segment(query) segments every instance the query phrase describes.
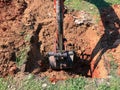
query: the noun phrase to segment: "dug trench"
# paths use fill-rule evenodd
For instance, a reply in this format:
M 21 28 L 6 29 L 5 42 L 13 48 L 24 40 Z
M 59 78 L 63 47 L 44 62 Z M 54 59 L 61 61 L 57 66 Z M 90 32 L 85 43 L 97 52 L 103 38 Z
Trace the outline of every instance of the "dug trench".
M 54 51 L 54 42 L 56 37 L 56 33 L 57 27 L 55 14 L 53 8 L 53 2 L 49 0 L 41 0 L 39 3 L 39 0 L 25 0 L 27 5 L 25 9 L 23 14 L 20 13 L 21 18 L 17 17 L 17 20 L 16 17 L 13 23 L 12 21 L 14 28 L 10 29 L 9 28 L 9 32 L 21 32 L 20 28 L 22 31 L 24 26 L 24 30 L 22 34 L 22 35 L 17 34 L 16 36 L 12 35 L 12 38 L 7 41 L 8 42 L 14 39 L 13 43 L 15 44 L 15 48 L 22 49 L 25 47 L 30 47 L 30 50 L 25 54 L 27 58 L 25 59 L 24 64 L 20 69 L 16 63 L 16 57 L 12 62 L 14 63 L 15 67 L 18 67 L 19 69 L 19 72 L 22 71 L 25 73 L 27 72 L 32 73 L 41 77 L 49 77 L 51 81 L 64 80 L 69 79 L 67 78 L 73 77 L 73 78 L 82 76 L 94 78 L 106 78 L 109 76 L 110 68 L 109 63 L 110 61 L 106 53 L 110 53 L 109 52 L 113 53 L 116 58 L 116 62 L 119 62 L 120 58 L 117 54 L 118 53 L 119 53 L 120 48 L 118 44 L 119 40 L 118 33 L 119 35 L 119 30 L 113 34 L 110 38 L 107 37 L 104 31 L 105 28 L 102 20 L 98 23 L 95 22 L 95 18 L 94 18 L 88 13 L 84 11 L 74 11 L 70 12 L 68 11 L 64 16 L 64 37 L 66 40 L 66 47 L 69 52 L 69 50 L 73 50 L 75 51 L 75 55 L 74 59 L 73 68 L 69 70 L 61 70 L 57 71 L 50 68 L 48 60 L 46 56 L 47 52 Z M 109 18 L 108 17 L 103 20 L 107 20 L 108 26 L 112 24 L 114 20 L 110 18 L 112 18 L 116 17 L 116 21 L 120 21 L 119 20 L 116 16 L 111 13 Z M 113 7 L 118 15 L 119 15 L 119 10 L 120 6 L 118 5 L 113 6 Z M 8 65 L 6 66 L 5 62 L 1 64 L 2 68 L 7 68 L 4 70 L 8 70 Z M 13 58 L 19 50 L 17 51 L 10 49 L 10 51 L 14 51 L 15 55 L 14 53 Z M 104 8 L 103 12 L 104 16 L 108 15 Z M 117 28 L 113 26 L 108 29 L 112 30 Z M 2 76 L 4 72 L 5 71 L 1 69 L 0 68 L 0 70 Z M 106 47 L 109 43 L 112 47 L 106 48 Z M 106 11 L 111 11 L 111 8 L 107 8 Z M 3 33 L 8 34 L 4 30 L 0 32 Z M 14 23 L 18 23 L 18 26 L 14 25 Z M 18 46 L 17 42 L 19 42 L 21 46 Z M 10 58 L 6 59 L 9 63 Z M 4 59 L 8 58 L 5 55 Z M 116 46 L 115 41 L 117 41 L 117 45 Z M 1 53 L 4 50 L 2 49 L 1 49 Z M 10 27 L 10 23 L 6 23 L 9 25 Z M 4 36 L 1 35 L 2 39 Z M 113 37 L 113 36 L 117 36 L 118 37 Z M 14 5 L 16 2 L 12 4 Z M 26 37 L 25 39 L 24 41 L 24 37 Z M 113 46 L 115 46 L 114 48 L 113 50 Z M 3 61 L 1 58 L 1 62 Z M 15 36 L 16 38 L 14 41 Z M 2 43 L 5 44 L 5 42 Z M 113 42 L 110 41 L 112 40 Z
M 58 80 L 64 80 L 70 77 L 77 77 L 82 76 L 96 78 L 106 78 L 109 76 L 110 72 L 110 61 L 106 55 L 107 52 L 118 47 L 120 45 L 114 45 L 115 41 L 119 40 L 118 34 L 119 36 L 119 32 L 114 32 L 110 35 L 106 34 L 107 33 L 103 31 L 105 30 L 107 26 L 112 30 L 116 29 L 116 26 L 111 27 L 111 26 L 114 22 L 110 21 L 114 21 L 106 16 L 109 15 L 113 18 L 116 17 L 116 22 L 119 22 L 118 18 L 114 12 L 110 14 L 109 12 L 113 10 L 111 8 L 107 8 L 108 12 L 107 11 L 104 19 L 106 23 L 106 20 L 109 24 L 105 27 L 102 20 L 96 25 L 93 18 L 91 17 L 89 13 L 82 11 L 78 11 L 68 12 L 68 13 L 64 15 L 64 37 L 66 40 L 65 44 L 68 51 L 73 50 L 75 51 L 75 55 L 73 64 L 73 68 L 69 70 L 61 70 L 57 71 L 51 69 L 48 60 L 48 58 L 46 58 L 46 54 L 51 51 L 54 51 L 55 47 L 54 47 L 56 35 L 57 26 L 55 16 L 54 14 L 51 18 L 45 19 L 39 23 L 39 24 L 34 35 L 31 39 L 31 47 L 32 47 L 28 57 L 29 57 L 26 64 L 26 68 L 25 71 L 36 74 L 40 75 L 42 77 L 46 76 L 50 78 L 51 81 Z M 105 14 L 104 12 L 104 8 L 101 12 L 101 17 L 103 20 L 103 14 Z M 117 15 L 118 13 L 117 8 L 116 11 Z M 117 6 L 113 6 L 114 9 Z
M 54 42 L 56 37 L 56 33 L 55 33 L 57 29 L 56 19 L 55 18 L 51 19 L 39 24 L 34 34 L 31 39 L 31 49 L 29 53 L 28 54 L 28 59 L 26 63 L 26 66 L 25 71 L 28 72 L 35 74 L 39 74 L 41 77 L 48 76 L 52 82 L 52 78 L 54 80 L 64 80 L 70 77 L 77 77 L 81 76 L 99 78 L 106 78 L 108 74 L 108 72 L 106 64 L 108 64 L 108 61 L 105 61 L 102 57 L 103 61 L 102 59 L 97 66 L 97 68 L 91 68 L 94 66 L 97 56 L 93 58 L 95 59 L 93 60 L 91 60 L 91 56 L 93 52 L 92 52 L 97 42 L 100 38 L 95 30 L 95 28 L 93 24 L 93 20 L 90 17 L 88 13 L 82 12 L 71 12 L 73 13 L 69 13 L 65 14 L 64 21 L 64 37 L 66 40 L 66 47 L 68 51 L 73 50 L 75 51 L 75 55 L 73 64 L 73 68 L 68 70 L 58 70 L 60 71 L 53 70 L 51 69 L 49 64 L 48 59 L 46 56 L 47 53 L 51 51 L 54 51 Z M 81 14 L 86 15 L 82 23 L 78 23 L 74 22 L 77 21 L 82 22 L 78 19 L 82 20 L 80 16 L 78 15 L 83 15 Z M 78 17 L 77 19 L 73 17 Z M 88 17 L 90 18 L 85 18 Z M 91 37 L 93 38 L 90 38 Z M 98 55 L 99 57 L 99 54 Z M 92 70 L 93 69 L 95 70 Z M 92 72 L 93 71 L 95 72 Z
M 83 25 L 77 25 L 74 23 L 74 19 L 71 14 L 66 14 L 64 20 L 64 37 L 65 37 L 67 41 L 66 43 L 67 49 L 68 51 L 73 50 L 75 51 L 75 55 L 73 64 L 73 68 L 68 70 L 58 70 L 60 71 L 53 70 L 51 69 L 49 64 L 48 59 L 46 56 L 47 53 L 51 51 L 54 51 L 54 44 L 56 32 L 56 23 L 48 23 L 47 25 L 39 24 L 34 35 L 32 36 L 31 41 L 31 49 L 29 53 L 28 54 L 28 59 L 26 63 L 26 66 L 25 71 L 28 72 L 36 74 L 38 74 L 41 76 L 48 76 L 49 78 L 53 78 L 56 80 L 61 80 L 66 79 L 69 77 L 76 77 L 80 76 L 91 77 L 103 78 L 107 77 L 108 72 L 106 69 L 105 61 L 103 60 L 100 61 L 99 65 L 97 65 L 97 69 L 95 69 L 93 73 L 91 70 L 91 66 L 94 65 L 94 61 L 91 61 L 92 48 L 96 41 L 100 39 L 99 38 L 96 34 L 96 31 L 94 31 L 92 25 L 91 21 L 83 23 Z M 97 40 L 95 41 L 94 42 L 94 38 L 90 39 L 89 37 L 93 36 L 94 35 Z M 93 42 L 92 43 L 88 42 L 89 40 Z M 92 47 L 89 45 L 92 44 Z M 101 71 L 102 69 L 102 73 Z M 69 20 L 71 21 L 68 21 Z

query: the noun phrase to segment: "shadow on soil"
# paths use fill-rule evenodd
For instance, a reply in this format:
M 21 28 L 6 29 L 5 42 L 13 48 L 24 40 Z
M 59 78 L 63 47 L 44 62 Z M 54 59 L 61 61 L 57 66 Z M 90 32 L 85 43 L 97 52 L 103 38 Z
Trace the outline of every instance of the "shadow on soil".
M 103 24 L 104 28 L 104 33 L 98 42 L 93 50 L 91 55 L 88 55 L 83 52 L 81 55 L 82 56 L 77 56 L 76 54 L 75 58 L 74 65 L 72 70 L 67 70 L 65 71 L 72 74 L 76 74 L 88 77 L 92 77 L 92 74 L 96 68 L 101 59 L 102 55 L 109 49 L 115 48 L 119 45 L 118 44 L 116 45 L 114 44 L 119 37 L 118 38 L 119 34 L 119 31 L 118 31 L 120 27 L 120 21 L 114 10 L 111 5 L 103 0 L 85 0 L 88 2 L 95 5 L 98 9 L 100 14 L 101 20 Z M 31 51 L 27 54 L 29 54 L 29 56 L 26 66 L 26 70 L 24 71 L 31 72 L 36 68 L 41 68 L 40 64 L 37 62 L 41 61 L 41 55 L 39 49 L 39 48 L 41 44 L 40 44 L 38 35 L 42 27 L 43 26 L 39 24 L 37 30 L 34 34 L 34 35 L 31 39 Z M 100 52 L 100 53 L 96 60 L 95 59 L 95 63 L 93 69 L 92 71 L 91 69 L 91 63 L 93 59 L 99 52 Z M 43 71 L 45 71 L 50 67 L 45 67 Z M 88 72 L 90 72 L 90 75 L 88 75 Z M 35 52 L 37 53 L 34 53 Z
M 83 70 L 84 71 L 79 73 L 83 75 L 84 76 L 89 76 L 87 75 L 89 70 L 90 70 L 91 74 L 90 77 L 92 77 L 92 74 L 96 68 L 101 59 L 102 55 L 109 49 L 115 48 L 117 47 L 119 43 L 115 44 L 115 43 L 119 38 L 119 31 L 118 31 L 120 28 L 120 20 L 119 18 L 110 4 L 106 2 L 103 0 L 84 0 L 90 3 L 95 5 L 98 9 L 100 14 L 101 19 L 104 29 L 104 33 L 98 42 L 93 50 L 91 55 L 81 54 L 82 56 L 86 56 L 91 58 L 88 60 L 87 61 L 87 57 L 85 61 L 83 58 L 76 59 L 80 61 L 80 62 L 75 63 L 79 65 L 75 65 L 78 66 L 75 70 L 78 68 L 82 68 Z M 100 53 L 96 60 L 95 59 L 95 63 L 93 69 L 92 71 L 90 66 L 93 59 L 99 52 L 100 52 Z M 84 64 L 81 64 L 81 59 L 83 61 L 82 63 Z M 83 62 L 86 61 L 88 62 Z M 76 72 L 78 73 L 80 72 Z
M 31 72 L 36 68 L 40 68 L 40 66 L 38 62 L 41 60 L 41 56 L 39 48 L 40 46 L 39 37 L 38 36 L 40 31 L 42 27 L 42 26 L 40 23 L 37 28 L 36 32 L 33 33 L 33 36 L 32 36 L 30 41 L 31 45 L 31 49 L 28 53 L 28 56 L 25 68 L 25 72 Z
M 103 54 L 109 49 L 116 48 L 119 44 L 120 42 L 115 43 L 117 42 L 116 41 L 120 38 L 119 35 L 119 31 L 118 31 L 120 28 L 120 20 L 116 13 L 115 12 L 112 6 L 108 3 L 103 0 L 84 0 L 90 3 L 95 5 L 99 11 L 101 19 L 104 29 L 104 33 L 100 39 L 97 43 L 91 54 L 92 55 L 88 55 L 83 52 L 82 52 L 80 56 L 75 56 L 75 60 L 74 62 L 73 69 L 69 71 L 68 69 L 68 71 L 69 73 L 81 75 L 87 77 L 92 77 L 92 75 L 94 71 L 98 65 L 100 61 Z M 98 57 L 96 59 L 94 65 L 92 70 L 91 68 L 91 62 L 92 62 L 94 58 L 98 53 L 99 53 Z

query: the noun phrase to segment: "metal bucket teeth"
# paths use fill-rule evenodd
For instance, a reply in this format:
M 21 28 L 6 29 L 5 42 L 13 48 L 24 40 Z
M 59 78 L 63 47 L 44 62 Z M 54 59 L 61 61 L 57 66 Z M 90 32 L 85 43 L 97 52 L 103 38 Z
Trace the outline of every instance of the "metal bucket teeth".
M 52 69 L 56 69 L 54 68 L 57 67 L 56 62 L 56 60 L 54 56 L 50 56 L 49 58 L 49 62 Z
M 73 51 L 69 51 L 69 52 L 58 53 L 50 52 L 49 55 L 49 62 L 52 69 L 65 69 L 72 68 L 74 57 L 74 52 Z

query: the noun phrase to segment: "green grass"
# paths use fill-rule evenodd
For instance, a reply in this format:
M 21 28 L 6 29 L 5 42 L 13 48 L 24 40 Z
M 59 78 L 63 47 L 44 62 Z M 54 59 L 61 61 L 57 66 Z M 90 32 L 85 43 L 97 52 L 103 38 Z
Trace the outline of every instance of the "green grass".
M 39 81 L 35 80 L 33 75 L 31 74 L 29 74 L 25 80 L 24 79 L 22 83 L 24 84 L 20 85 L 22 86 L 17 89 L 19 90 L 42 90 L 42 81 Z
M 93 15 L 93 19 L 94 17 L 97 23 L 100 19 L 100 12 L 99 12 L 101 8 L 110 7 L 112 5 L 116 4 L 120 4 L 120 0 L 66 0 L 65 3 L 65 5 L 69 8 L 70 12 L 72 9 L 77 10 L 82 10 L 91 14 L 92 17 Z
M 72 9 L 75 9 L 75 10 L 86 10 L 90 12 L 93 12 L 94 11 L 95 12 L 94 10 L 96 9 L 99 9 L 100 8 L 108 7 L 108 6 L 114 5 L 114 4 L 120 4 L 120 0 L 67 0 L 65 1 L 65 5 L 67 5 L 68 7 Z M 92 10 L 93 9 L 93 10 Z
M 0 90 L 7 90 L 11 89 L 18 90 L 84 90 L 85 84 L 86 84 L 85 80 L 87 79 L 83 78 L 79 78 L 73 79 L 72 78 L 68 80 L 59 82 L 57 84 L 53 84 L 49 82 L 47 78 L 43 79 L 38 78 L 40 79 L 34 77 L 34 75 L 30 74 L 26 76 L 26 78 L 25 76 L 23 80 L 19 80 L 15 81 L 17 80 L 14 81 L 14 79 L 11 79 L 11 78 L 6 81 L 4 79 L 0 79 Z M 42 85 L 45 84 L 45 86 Z
M 120 81 L 120 77 L 116 76 L 118 77 L 110 77 L 110 80 L 104 79 L 100 80 L 102 79 L 93 79 L 81 77 L 77 78 L 71 78 L 65 81 L 60 81 L 55 84 L 50 83 L 47 77 L 45 78 L 35 77 L 34 75 L 30 74 L 25 76 L 21 79 L 22 80 L 11 78 L 13 77 L 8 78 L 7 80 L 5 79 L 0 78 L 0 90 L 120 90 L 120 85 L 119 87 Z M 98 83 L 98 81 L 100 82 L 102 83 Z
M 15 80 L 12 78 L 11 78 L 6 81 L 4 79 L 0 78 L 0 90 L 120 90 L 120 85 L 119 87 L 120 81 L 120 77 L 110 77 L 112 78 L 108 81 L 107 79 L 103 79 L 101 83 L 95 83 L 100 80 L 102 79 L 89 79 L 82 77 L 72 79 L 74 78 L 72 78 L 65 81 L 59 81 L 58 83 L 54 84 L 50 83 L 47 78 L 41 79 L 37 77 L 37 79 L 34 75 L 30 74 L 26 76 L 21 80 Z
M 79 78 L 72 79 L 72 78 L 65 81 L 66 82 L 63 81 L 60 83 L 53 85 L 52 84 L 50 88 L 47 89 L 50 90 L 84 90 L 85 89 L 86 79 L 81 77 Z
M 110 53 L 108 53 L 107 57 L 109 57 L 110 61 L 110 75 L 114 77 L 118 76 L 117 73 L 118 64 L 119 63 L 115 62 L 115 60 L 114 56 Z
M 5 82 L 3 78 L 0 78 L 0 90 L 6 90 L 8 85 L 7 82 Z
M 27 43 L 28 40 L 29 43 L 31 36 L 32 35 L 28 34 L 24 37 L 24 39 Z
M 120 90 L 120 85 L 119 87 L 120 81 L 120 76 L 117 75 L 117 71 L 118 65 L 116 61 L 115 63 L 115 59 L 111 53 L 109 53 L 108 52 L 107 57 L 109 57 L 110 63 L 110 69 L 109 80 L 108 80 L 100 85 L 99 86 L 97 89 L 98 90 Z
M 115 61 L 111 60 L 113 61 L 110 61 L 110 67 L 111 65 L 110 70 L 110 75 L 114 76 L 115 78 L 117 75 L 117 71 L 118 65 Z
M 17 56 L 16 59 L 16 63 L 19 68 L 27 59 L 27 54 L 30 49 L 29 45 L 28 47 L 25 47 L 18 52 L 16 56 Z
M 100 85 L 99 86 L 97 89 L 98 90 L 120 90 L 120 84 L 119 86 L 120 82 L 120 77 L 111 77 L 109 83 L 108 81 L 103 83 Z

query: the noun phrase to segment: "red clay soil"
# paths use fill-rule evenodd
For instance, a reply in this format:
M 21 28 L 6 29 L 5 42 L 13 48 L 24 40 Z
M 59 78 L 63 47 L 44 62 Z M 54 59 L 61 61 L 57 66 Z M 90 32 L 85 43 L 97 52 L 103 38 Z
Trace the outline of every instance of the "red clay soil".
M 21 2 L 15 1 L 10 0 L 8 1 L 3 1 L 5 2 L 0 1 L 0 76 L 5 76 L 9 74 L 7 73 L 13 74 L 14 74 L 14 73 L 17 68 L 16 64 L 15 63 L 16 56 L 16 52 L 19 51 L 20 47 L 24 44 L 23 38 L 24 37 L 20 35 L 21 29 L 21 20 L 22 16 L 21 16 L 23 13 L 26 7 L 26 3 L 23 1 L 19 1 Z
M 119 40 L 118 36 L 117 38 L 111 37 L 120 34 L 119 33 L 119 29 L 117 29 L 117 34 L 116 33 L 111 36 L 110 36 L 110 40 L 108 39 L 105 32 L 104 31 L 105 27 L 102 20 L 97 24 L 94 23 L 95 18 L 91 18 L 93 17 L 88 13 L 83 11 L 79 11 L 69 12 L 68 13 L 64 15 L 64 38 L 67 40 L 65 44 L 66 44 L 66 49 L 69 50 L 75 50 L 76 54 L 75 56 L 75 60 L 73 65 L 73 69 L 69 70 L 65 70 L 55 71 L 50 69 L 49 66 L 48 61 L 45 57 L 46 53 L 50 51 L 54 51 L 55 47 L 54 48 L 54 43 L 56 36 L 56 32 L 57 28 L 55 14 L 53 7 L 53 1 L 49 0 L 23 0 L 20 2 L 11 0 L 11 2 L 5 3 L 0 2 L 0 33 L 1 31 L 0 38 L 0 75 L 3 76 L 7 75 L 12 71 L 16 71 L 17 67 L 15 63 L 16 59 L 15 55 L 20 51 L 20 49 L 29 44 L 30 44 L 30 51 L 27 53 L 28 57 L 26 63 L 25 71 L 43 76 L 48 76 L 50 79 L 50 81 L 54 82 L 58 80 L 62 80 L 66 79 L 70 77 L 77 77 L 80 75 L 88 77 L 99 78 L 107 78 L 109 74 L 110 67 L 109 64 L 110 60 L 109 59 L 106 55 L 106 53 L 113 53 L 115 59 L 118 64 L 120 64 L 120 58 L 119 54 L 120 48 L 119 44 Z M 113 22 L 113 18 L 117 15 L 108 14 L 112 10 L 109 8 L 105 9 L 102 11 L 103 15 L 101 15 L 101 19 L 104 15 L 103 19 L 107 21 L 109 27 Z M 120 16 L 120 6 L 118 5 L 114 5 L 113 8 L 118 16 Z M 24 40 L 25 35 L 27 35 L 30 34 L 31 38 L 30 42 Z M 112 31 L 118 27 L 120 26 L 116 23 L 116 27 L 113 27 L 109 28 L 112 33 L 115 31 Z M 108 15 L 106 14 L 110 15 L 110 18 L 104 18 Z M 25 34 L 21 35 L 20 32 L 25 32 Z M 113 50 L 112 52 L 114 44 L 117 47 L 114 47 L 114 53 Z M 111 40 L 115 42 L 110 42 L 110 41 Z

